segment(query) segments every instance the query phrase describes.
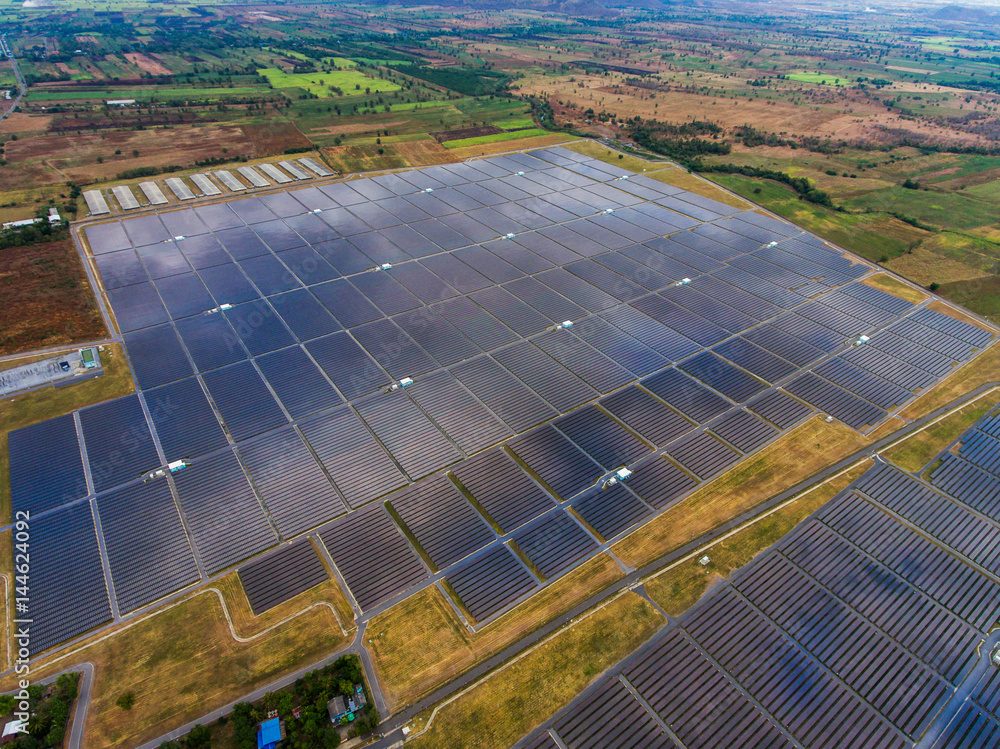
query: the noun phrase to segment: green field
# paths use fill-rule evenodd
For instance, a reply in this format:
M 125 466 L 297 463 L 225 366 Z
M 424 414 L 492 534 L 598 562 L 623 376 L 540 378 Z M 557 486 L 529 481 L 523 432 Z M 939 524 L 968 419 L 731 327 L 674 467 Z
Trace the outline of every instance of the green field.
M 856 210 L 869 209 L 886 212 L 897 212 L 936 226 L 966 230 L 1000 222 L 1000 206 L 982 199 L 959 194 L 891 187 L 851 199 L 845 202 L 846 207 Z M 983 185 L 987 194 L 992 185 Z M 965 192 L 973 192 L 974 187 Z
M 830 85 L 845 86 L 851 83 L 849 78 L 839 76 L 832 73 L 828 74 L 810 73 L 790 73 L 785 76 L 787 80 L 792 80 L 800 82 Z
M 395 92 L 400 90 L 400 86 L 390 81 L 369 77 L 355 70 L 344 70 L 327 73 L 322 72 L 291 74 L 276 68 L 264 68 L 257 71 L 266 78 L 274 89 L 302 89 L 321 98 L 327 98 L 338 96 L 330 87 L 340 88 L 347 96 L 357 91 L 375 93 Z
M 503 141 L 508 141 L 545 135 L 550 132 L 539 128 L 532 128 L 510 132 L 505 132 L 444 142 L 443 145 L 448 148 L 459 148 Z

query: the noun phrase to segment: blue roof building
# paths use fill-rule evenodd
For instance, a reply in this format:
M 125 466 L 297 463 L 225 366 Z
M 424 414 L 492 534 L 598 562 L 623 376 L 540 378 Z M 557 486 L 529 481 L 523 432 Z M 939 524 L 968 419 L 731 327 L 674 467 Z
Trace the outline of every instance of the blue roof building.
M 261 723 L 257 736 L 257 745 L 258 749 L 276 749 L 277 745 L 282 739 L 281 723 L 279 718 L 275 718 Z

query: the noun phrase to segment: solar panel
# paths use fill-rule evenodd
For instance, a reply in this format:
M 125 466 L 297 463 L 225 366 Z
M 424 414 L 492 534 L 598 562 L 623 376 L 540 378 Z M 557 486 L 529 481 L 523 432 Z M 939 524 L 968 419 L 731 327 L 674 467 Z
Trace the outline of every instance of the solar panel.
M 260 375 L 250 362 L 241 362 L 222 369 L 217 369 L 203 375 L 203 379 L 229 433 L 235 441 L 240 441 L 286 424 L 287 418 L 271 395 Z
M 555 426 L 572 440 L 592 458 L 607 470 L 611 470 L 628 465 L 648 453 L 650 448 L 626 429 L 600 409 L 591 405 L 580 409 L 556 421 Z
M 155 285 L 171 318 L 178 319 L 195 315 L 215 307 L 215 302 L 202 282 L 195 274 L 186 274 L 157 280 Z
M 543 484 L 557 496 L 566 500 L 592 485 L 603 473 L 602 468 L 574 445 L 550 424 L 539 429 L 509 441 L 508 446 L 514 453 Z
M 289 428 L 265 436 L 251 443 L 241 444 L 238 449 L 267 510 L 282 536 L 288 538 L 306 531 L 343 513 L 345 508 L 337 493 L 307 447 L 294 429 Z
M 134 284 L 148 281 L 149 277 L 137 254 L 132 249 L 95 256 L 95 261 L 105 289 L 115 289 Z
M 375 361 L 346 333 L 341 332 L 305 343 L 305 348 L 336 386 L 345 399 L 350 400 L 372 393 L 390 382 L 390 377 L 384 373 Z
M 95 491 L 99 492 L 125 482 L 137 479 L 145 473 L 162 466 L 138 395 L 130 395 L 81 410 L 79 416 L 92 481 Z
M 97 506 L 118 608 L 122 614 L 136 610 L 182 587 L 200 580 L 199 572 L 168 483 L 164 478 L 111 491 L 97 499 Z
M 227 445 L 227 440 L 220 424 L 199 382 L 195 377 L 143 392 L 146 403 L 167 462 L 191 458 L 212 452 Z
M 90 503 L 81 503 L 33 521 L 31 525 L 31 548 L 30 607 L 28 612 L 31 617 L 29 650 L 35 655 L 111 620 L 112 615 Z
M 341 329 L 339 324 L 316 299 L 307 290 L 299 289 L 269 297 L 269 301 L 295 336 L 303 342 L 335 332 Z
M 124 340 L 138 385 L 142 388 L 150 388 L 191 375 L 193 370 L 173 328 L 169 325 L 162 325 L 125 334 Z
M 681 439 L 667 448 L 666 453 L 687 469 L 700 478 L 705 480 L 719 473 L 740 459 L 739 453 L 723 444 L 706 432 L 700 432 Z
M 739 409 L 734 409 L 712 425 L 711 431 L 744 453 L 751 453 L 779 435 L 778 430 L 745 410 Z
M 8 435 L 9 469 L 13 513 L 24 512 L 39 514 L 87 495 L 88 491 L 74 418 L 69 414 L 11 431 Z
M 477 622 L 481 623 L 498 613 L 533 590 L 537 584 L 536 580 L 511 550 L 504 545 L 497 545 L 485 554 L 465 564 L 448 575 L 447 580 L 467 610 Z
M 198 269 L 225 264 L 231 262 L 231 256 L 223 247 L 215 235 L 208 234 L 198 236 L 186 237 L 178 243 L 178 247 L 193 268 Z
M 153 284 L 144 282 L 106 291 L 119 327 L 123 333 L 167 322 L 168 316 Z
M 672 367 L 642 381 L 642 386 L 697 423 L 704 423 L 729 409 L 729 402 L 708 388 Z
M 246 352 L 237 336 L 223 314 L 216 312 L 201 314 L 176 321 L 176 328 L 186 348 L 199 371 L 203 372 L 248 358 Z
M 345 406 L 299 424 L 301 431 L 346 500 L 353 507 L 357 507 L 407 483 L 405 477 L 352 409 Z
M 381 505 L 374 505 L 336 521 L 322 530 L 319 535 L 361 610 L 366 611 L 427 578 L 427 572 L 417 555 Z
M 173 476 L 179 500 L 199 556 L 207 572 L 213 574 L 275 545 L 277 538 L 236 457 L 230 450 L 226 451 L 194 461 L 187 467 Z
M 674 504 L 696 487 L 699 482 L 662 456 L 654 456 L 633 467 L 633 474 L 628 481 L 628 488 L 656 510 L 661 510 Z
M 255 617 L 329 579 L 326 570 L 308 539 L 300 539 L 269 554 L 265 557 L 241 567 L 238 573 Z
M 300 347 L 291 347 L 259 357 L 256 362 L 259 369 L 282 404 L 293 419 L 298 419 L 341 403 L 342 399 L 309 356 Z
M 417 379 L 413 384 L 407 387 L 407 392 L 414 400 L 462 451 L 471 455 L 499 442 L 512 434 L 509 428 L 480 402 L 449 372 L 441 371 Z
M 458 460 L 462 457 L 460 453 L 438 428 L 408 396 L 404 391 L 378 393 L 355 403 L 358 413 L 411 479 L 418 479 Z
M 582 526 L 567 513 L 561 510 L 550 514 L 514 534 L 513 538 L 516 545 L 528 558 L 537 570 L 546 578 L 552 578 L 598 548 L 596 540 L 585 531 Z
M 461 495 L 455 486 L 446 477 L 440 476 L 412 486 L 392 496 L 389 501 L 393 509 L 406 525 L 409 531 L 438 569 L 443 569 L 474 552 L 494 539 L 494 534 L 486 522 Z
M 554 502 L 543 490 L 528 477 L 502 449 L 497 448 L 457 465 L 453 470 L 455 476 L 462 485 L 504 531 L 508 533 L 553 508 Z
M 623 484 L 619 483 L 604 489 L 591 489 L 578 499 L 573 501 L 572 507 L 598 534 L 608 541 L 639 522 L 651 513 L 650 509 L 633 494 L 627 490 Z

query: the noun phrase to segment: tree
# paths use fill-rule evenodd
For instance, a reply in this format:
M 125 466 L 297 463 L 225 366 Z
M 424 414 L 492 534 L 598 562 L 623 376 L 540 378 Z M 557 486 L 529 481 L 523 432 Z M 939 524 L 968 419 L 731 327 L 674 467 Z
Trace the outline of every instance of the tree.
M 127 711 L 131 710 L 135 702 L 135 696 L 133 691 L 128 691 L 121 694 L 116 701 L 116 705 L 123 710 Z
M 185 744 L 186 749 L 210 749 L 211 745 L 211 730 L 207 727 L 196 724 L 186 737 Z

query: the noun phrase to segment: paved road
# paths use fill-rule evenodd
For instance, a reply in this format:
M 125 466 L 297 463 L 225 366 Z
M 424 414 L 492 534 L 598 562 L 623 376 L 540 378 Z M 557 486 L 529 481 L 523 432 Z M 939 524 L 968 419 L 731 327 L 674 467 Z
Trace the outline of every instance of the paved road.
M 404 739 L 401 729 L 418 714 L 473 684 L 500 666 L 550 635 L 587 611 L 606 602 L 623 590 L 637 586 L 645 579 L 682 558 L 689 555 L 751 520 L 764 514 L 814 485 L 824 481 L 908 434 L 917 430 L 947 412 L 974 399 L 984 392 L 1000 384 L 992 383 L 981 387 L 964 397 L 912 422 L 899 432 L 884 438 L 827 468 L 815 475 L 657 560 L 638 569 L 502 651 L 473 668 L 468 672 L 385 720 L 381 727 L 383 737 L 371 747 L 379 749 L 388 749 Z
M 15 111 L 23 98 L 26 88 L 26 84 L 21 74 L 15 58 L 12 54 L 8 59 L 11 61 L 16 80 L 18 85 L 19 91 L 18 95 L 13 100 L 9 109 L 0 115 L 0 120 L 7 118 L 11 113 Z

